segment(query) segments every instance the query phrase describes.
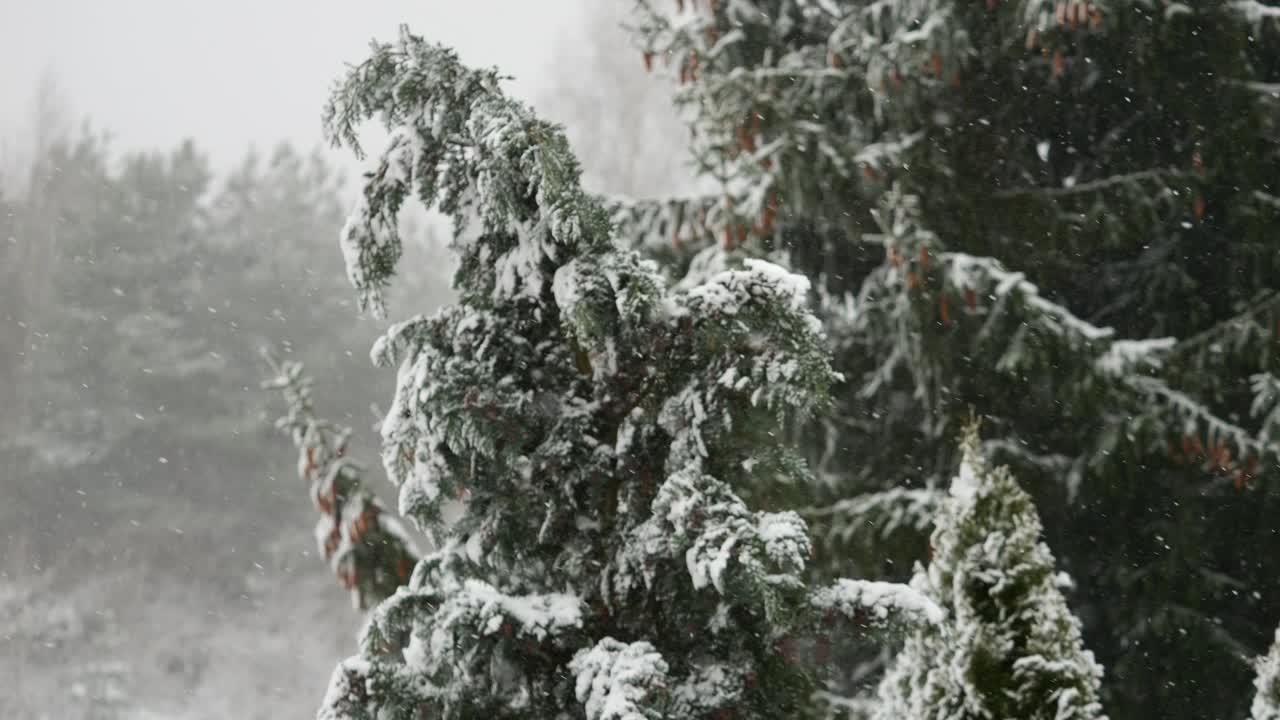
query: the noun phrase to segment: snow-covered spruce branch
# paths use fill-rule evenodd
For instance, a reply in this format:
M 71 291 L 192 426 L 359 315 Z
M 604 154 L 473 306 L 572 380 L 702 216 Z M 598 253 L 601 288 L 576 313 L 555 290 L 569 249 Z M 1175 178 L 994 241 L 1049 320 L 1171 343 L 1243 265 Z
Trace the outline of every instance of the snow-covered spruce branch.
M 1234 0 L 1228 3 L 1228 7 L 1249 22 L 1256 25 L 1260 24 L 1264 21 L 1275 21 L 1280 20 L 1280 7 L 1266 4 L 1257 0 Z
M 583 705 L 588 720 L 640 720 L 655 716 L 649 710 L 649 698 L 665 688 L 669 667 L 651 643 L 643 641 L 624 643 L 606 636 L 591 648 L 581 650 L 574 656 L 569 668 L 575 675 L 575 695 Z
M 688 109 L 699 164 L 711 175 L 750 184 L 753 177 L 772 176 L 783 186 L 806 181 L 788 173 L 803 172 L 828 184 L 834 176 L 858 185 L 860 171 L 875 185 L 878 165 L 850 162 L 860 151 L 895 140 L 892 136 L 927 132 L 933 123 L 912 114 L 940 89 L 957 85 L 975 55 L 968 33 L 950 31 L 965 20 L 958 15 L 980 15 L 983 23 L 997 22 L 1009 28 L 1001 36 L 1011 49 L 1020 44 L 1021 34 L 1033 29 L 1036 35 L 1078 24 L 1061 17 L 1065 4 L 1035 0 L 958 9 L 943 0 L 841 4 L 818 1 L 736 0 L 732 2 L 681 2 L 674 13 L 665 1 L 640 0 L 633 29 L 648 65 L 657 57 L 679 77 L 678 102 Z M 1096 31 L 1106 10 L 1105 3 L 1095 3 L 1084 25 Z M 852 107 L 874 105 L 876 123 Z M 797 207 L 807 201 L 806 193 L 794 193 L 786 200 Z M 907 120 L 907 125 L 883 122 L 891 116 Z M 1088 3 L 1070 3 L 1073 15 Z M 754 150 L 771 146 L 767 155 Z
M 943 252 L 940 259 L 945 268 L 944 275 L 949 286 L 959 291 L 983 291 L 987 298 L 998 304 L 1006 297 L 1017 297 L 1023 305 L 1030 309 L 1043 327 L 1056 335 L 1072 339 L 1071 344 L 1085 344 L 1101 341 L 1110 341 L 1115 332 L 1109 327 L 1098 327 L 1079 318 L 1067 308 L 1042 296 L 1037 287 L 1020 272 L 1006 270 L 1000 263 L 992 258 Z M 1161 339 L 1144 346 L 1129 345 L 1113 355 L 1100 355 L 1098 362 L 1099 369 L 1118 372 L 1136 361 L 1155 362 L 1152 352 L 1171 345 L 1173 341 Z
M 1219 322 L 1195 335 L 1179 341 L 1171 351 L 1171 361 L 1189 361 L 1198 369 L 1203 369 L 1205 353 L 1214 350 L 1228 350 L 1232 353 L 1238 353 L 1242 348 L 1274 341 L 1280 332 L 1280 292 L 1268 292 L 1253 300 L 1242 312 Z
M 621 237 L 634 239 L 636 246 L 652 252 L 670 250 L 691 253 L 717 240 L 716 228 L 731 224 L 725 216 L 724 200 L 720 195 L 708 194 L 698 196 L 646 199 L 640 200 L 619 196 L 601 197 L 600 201 L 609 211 L 616 233 Z
M 1113 328 L 1096 326 L 1080 318 L 1064 306 L 1043 296 L 1023 273 L 1009 270 L 993 258 L 939 250 L 940 241 L 934 234 L 918 226 L 911 198 L 891 195 L 889 204 L 877 214 L 884 232 L 868 239 L 879 239 L 886 247 L 886 264 L 865 281 L 858 298 L 847 308 L 852 332 L 866 332 L 881 324 L 913 336 L 923 327 L 933 333 L 969 316 L 976 323 L 972 335 L 974 343 L 992 343 L 998 338 L 1007 338 L 1007 346 L 997 353 L 996 369 L 1007 372 L 1015 371 L 1028 360 L 1027 333 L 1034 331 L 1088 360 L 1082 366 L 1099 378 L 1116 378 L 1158 370 L 1175 344 L 1175 339 L 1115 340 Z M 898 344 L 898 352 L 887 357 L 908 360 L 920 351 L 910 344 Z M 927 321 L 907 320 L 908 315 L 922 312 Z M 885 368 L 873 377 L 884 377 L 892 368 Z
M 838 500 L 830 504 L 805 509 L 800 512 L 803 517 L 826 528 L 829 542 L 843 544 L 858 536 L 872 536 L 887 538 L 902 530 L 924 532 L 931 527 L 935 514 L 945 495 L 942 491 L 931 489 L 915 489 L 895 487 L 887 490 L 863 494 Z
M 1008 457 L 1050 473 L 1061 473 L 1070 469 L 1075 461 L 1071 458 L 1057 453 L 1043 454 L 1033 452 L 1016 439 L 1004 438 L 985 439 L 982 446 L 984 454 L 992 458 Z
M 833 607 L 847 620 L 891 621 L 915 607 L 887 601 L 895 585 L 857 593 L 809 588 L 807 527 L 796 513 L 752 511 L 738 493 L 747 484 L 797 481 L 807 470 L 781 441 L 781 422 L 823 406 L 838 375 L 831 370 L 820 323 L 808 312 L 808 281 L 760 260 L 707 273 L 701 282 L 671 288 L 652 263 L 614 239 L 606 209 L 580 189 L 577 164 L 560 130 L 501 93 L 494 74 L 465 69 L 451 52 L 403 31 L 397 43 L 374 46 L 372 59 L 352 68 L 326 112 L 331 139 L 351 142 L 358 121 L 381 115 L 392 137 L 342 236 L 352 281 L 371 302 L 394 268 L 396 211 L 410 196 L 449 213 L 455 221 L 459 304 L 394 325 L 372 352 L 378 364 L 398 366 L 395 397 L 382 428 L 384 466 L 400 490 L 401 513 L 440 539 L 440 550 L 419 562 L 408 585 L 379 607 L 364 634 L 360 654 L 339 666 L 320 716 L 344 719 L 426 712 L 435 717 L 583 717 L 614 720 L 736 712 L 763 717 L 804 717 L 824 667 L 778 660 L 776 649 L 815 631 Z M 445 524 L 439 509 L 461 497 L 461 516 Z
M 813 596 L 812 603 L 815 608 L 826 615 L 829 622 L 837 617 L 842 617 L 862 626 L 875 628 L 896 625 L 903 628 L 937 627 L 942 625 L 945 619 L 945 612 L 929 597 L 906 585 L 895 583 L 842 579 L 827 587 L 818 590 Z
M 1260 427 L 1258 437 L 1261 442 L 1270 443 L 1274 440 L 1280 439 L 1280 377 L 1273 373 L 1255 373 L 1250 379 L 1254 398 L 1250 408 L 1251 413 L 1254 417 L 1259 419 Z
M 1171 180 L 1188 179 L 1198 177 L 1195 172 L 1175 168 L 1145 170 L 1116 175 L 1061 187 L 1045 187 L 1019 188 L 1000 191 L 994 195 L 998 198 L 1013 198 L 1027 196 L 1060 197 L 1101 193 L 1118 187 L 1139 185 L 1145 183 L 1164 184 Z
M 1209 408 L 1182 392 L 1168 386 L 1158 378 L 1134 376 L 1126 379 L 1127 383 L 1137 391 L 1170 411 L 1174 418 L 1181 421 L 1183 434 L 1200 437 L 1202 427 L 1207 446 L 1198 452 L 1208 451 L 1214 460 L 1225 466 L 1230 466 L 1233 455 L 1237 459 L 1252 458 L 1256 461 L 1280 458 L 1280 446 L 1269 437 L 1263 438 L 1235 424 L 1217 416 Z M 1224 457 L 1223 449 L 1228 450 Z
M 876 139 L 841 108 L 851 95 L 866 94 L 866 84 L 856 64 L 843 68 L 830 64 L 826 37 L 833 29 L 827 12 L 818 12 L 815 3 L 738 2 L 717 4 L 710 13 L 702 3 L 688 3 L 682 11 L 670 14 L 665 3 L 637 2 L 636 35 L 647 60 L 657 57 L 679 77 L 676 102 L 686 109 L 693 135 L 696 163 L 706 175 L 722 183 L 736 223 L 714 226 L 718 235 L 726 227 L 731 235 L 754 230 L 761 222 L 759 197 L 750 207 L 737 207 L 735 201 L 754 192 L 761 196 L 790 174 L 802 170 L 829 183 L 834 178 L 855 179 L 859 167 L 849 159 L 862 147 Z M 760 39 L 763 34 L 789 49 L 760 55 Z M 805 192 L 783 199 L 793 211 L 811 200 Z M 818 121 L 814 118 L 835 118 L 839 122 Z
M 1077 317 L 1066 308 L 1043 297 L 1022 274 L 1006 270 L 992 259 L 944 252 L 939 257 L 945 279 L 943 293 L 964 301 L 973 310 L 977 304 L 976 297 L 985 298 L 992 304 L 978 337 L 1003 337 L 1007 335 L 991 331 L 999 315 L 1010 308 L 1008 298 L 1017 298 L 1022 327 L 1036 327 L 1051 337 L 1058 337 L 1066 347 L 1092 358 L 1089 364 L 1097 380 L 1119 382 L 1118 387 L 1136 391 L 1136 396 L 1151 401 L 1138 404 L 1147 409 L 1143 414 L 1168 428 L 1169 433 L 1200 435 L 1202 427 L 1209 447 L 1225 443 L 1232 446 L 1237 459 L 1253 458 L 1255 462 L 1280 455 L 1280 446 L 1220 417 L 1209 408 L 1160 379 L 1159 374 L 1181 346 L 1174 338 L 1156 338 L 1141 340 L 1115 339 L 1112 328 L 1095 326 Z M 1020 347 L 1015 341 L 997 363 L 997 368 L 1012 369 L 1018 367 Z M 1239 318 L 1226 324 L 1226 328 L 1237 327 L 1248 318 Z M 1230 456 L 1219 451 L 1224 467 L 1231 467 Z
M 316 418 L 312 402 L 312 380 L 304 374 L 302 364 L 292 361 L 279 361 L 267 354 L 268 360 L 276 376 L 263 384 L 264 389 L 280 390 L 287 404 L 287 413 L 276 422 L 277 427 L 290 435 L 299 452 L 298 471 L 320 516 L 315 529 L 316 545 L 341 582 L 351 593 L 353 605 L 359 609 L 366 609 L 382 601 L 407 581 L 418 554 L 412 541 L 396 518 L 387 513 L 379 500 L 363 484 L 365 468 L 346 454 L 350 429 Z
M 1280 83 L 1273 83 L 1257 81 L 1233 79 L 1226 81 L 1229 85 L 1245 88 L 1257 93 L 1267 99 L 1273 100 L 1280 99 Z M 1255 191 L 1254 197 L 1269 205 L 1275 206 L 1279 204 L 1275 197 L 1260 191 Z
M 761 176 L 761 182 L 753 185 L 731 181 L 721 186 L 721 192 L 677 197 L 639 199 L 617 196 L 604 197 L 599 200 L 608 209 L 617 235 L 651 256 L 686 260 L 714 245 L 727 252 L 739 249 L 756 250 L 750 241 L 775 233 L 784 213 L 790 211 L 768 177 Z M 808 225 L 815 232 L 842 231 L 847 227 L 825 219 L 814 219 Z
M 879 354 L 883 364 L 864 375 L 861 391 L 865 397 L 876 394 L 899 368 L 909 368 L 922 388 L 944 386 L 920 338 L 946 333 L 958 323 L 967 323 L 970 351 L 991 354 L 991 368 L 1020 377 L 1045 370 L 1041 355 L 1068 353 L 1081 361 L 1063 365 L 1060 360 L 1047 367 L 1052 373 L 1069 366 L 1077 374 L 1060 385 L 1087 391 L 1101 386 L 1111 388 L 1114 407 L 1126 407 L 1130 423 L 1154 423 L 1159 437 L 1151 438 L 1161 449 L 1181 435 L 1203 446 L 1183 454 L 1209 457 L 1212 467 L 1233 476 L 1238 486 L 1254 476 L 1262 460 L 1276 456 L 1280 447 L 1220 417 L 1209 408 L 1160 378 L 1164 370 L 1181 371 L 1168 364 L 1190 350 L 1232 335 L 1269 337 L 1269 330 L 1255 321 L 1276 301 L 1273 296 L 1189 343 L 1177 343 L 1174 338 L 1116 339 L 1112 328 L 1093 325 L 1046 297 L 1021 273 L 1010 271 L 994 259 L 938 250 L 941 240 L 918 225 L 911 197 L 890 194 L 886 207 L 878 213 L 883 231 L 877 238 L 886 245 L 887 262 L 865 281 L 859 297 L 845 308 L 846 319 L 828 318 L 842 326 L 839 335 L 896 335 L 899 341 Z M 1072 475 L 1078 474 L 1078 459 L 1064 465 Z

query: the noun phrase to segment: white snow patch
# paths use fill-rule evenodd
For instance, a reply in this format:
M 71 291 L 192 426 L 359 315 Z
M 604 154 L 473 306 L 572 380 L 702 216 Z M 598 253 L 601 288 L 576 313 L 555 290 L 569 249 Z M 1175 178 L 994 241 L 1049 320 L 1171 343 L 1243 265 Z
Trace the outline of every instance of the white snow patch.
M 875 581 L 840 579 L 830 586 L 821 589 L 814 593 L 812 603 L 817 609 L 835 611 L 847 617 L 871 621 L 877 624 L 893 621 L 903 621 L 909 624 L 921 624 L 938 625 L 944 620 L 945 614 L 941 607 L 920 592 L 905 584 Z

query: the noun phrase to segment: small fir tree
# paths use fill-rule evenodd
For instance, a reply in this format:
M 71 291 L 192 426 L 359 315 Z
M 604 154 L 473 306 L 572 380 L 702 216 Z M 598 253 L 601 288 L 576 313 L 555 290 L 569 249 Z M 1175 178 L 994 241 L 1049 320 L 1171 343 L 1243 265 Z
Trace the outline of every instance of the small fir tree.
M 1070 611 L 1059 588 L 1070 580 L 1054 573 L 1054 558 L 1041 537 L 1042 527 L 1031 499 L 1017 484 L 1006 467 L 989 468 L 982 456 L 976 428 L 970 427 L 962 444 L 963 459 L 932 533 L 932 557 L 927 569 L 918 568 L 912 585 L 938 603 L 948 615 L 944 625 L 913 632 L 880 686 L 880 703 L 873 717 L 883 720 L 954 720 L 988 718 L 1017 718 L 1025 720 L 1095 720 L 1103 717 L 1098 695 L 1102 669 L 1083 646 L 1079 623 Z
M 751 511 L 738 491 L 802 479 L 805 465 L 781 442 L 780 422 L 821 405 L 836 377 L 828 363 L 820 325 L 806 307 L 807 281 L 762 261 L 714 274 L 704 283 L 669 290 L 653 264 L 614 242 L 608 215 L 579 186 L 577 165 L 561 131 L 502 94 L 497 73 L 464 68 L 453 53 L 403 31 L 397 43 L 380 45 L 338 85 L 325 114 L 329 136 L 357 150 L 356 126 L 377 114 L 390 130 L 390 141 L 341 236 L 350 276 L 364 304 L 377 310 L 400 253 L 396 213 L 410 197 L 449 213 L 455 225 L 457 305 L 394 325 L 372 351 L 378 365 L 399 365 L 395 399 L 382 427 L 384 466 L 400 490 L 400 511 L 434 539 L 437 550 L 417 564 L 409 583 L 375 609 L 362 635 L 360 654 L 339 665 L 321 711 L 321 718 L 517 717 L 604 720 L 711 717 L 774 718 L 808 716 L 820 676 L 798 653 L 806 637 L 840 631 L 841 621 L 860 627 L 938 622 L 938 607 L 905 586 L 844 580 L 813 589 L 803 579 L 810 541 L 796 513 Z M 460 518 L 442 523 L 441 504 L 456 497 L 465 503 Z

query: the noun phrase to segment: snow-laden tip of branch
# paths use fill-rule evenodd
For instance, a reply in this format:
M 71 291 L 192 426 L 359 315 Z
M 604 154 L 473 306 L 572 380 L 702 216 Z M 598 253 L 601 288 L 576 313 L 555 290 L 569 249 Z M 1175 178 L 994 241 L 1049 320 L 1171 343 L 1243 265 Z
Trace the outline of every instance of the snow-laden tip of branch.
M 436 614 L 434 635 L 432 641 L 438 649 L 453 643 L 452 632 L 462 626 L 481 635 L 493 635 L 500 631 L 509 623 L 513 625 L 513 631 L 536 640 L 543 640 L 566 629 L 580 627 L 582 623 L 582 603 L 577 597 L 563 593 L 520 595 L 509 595 L 480 580 L 468 579 L 446 595 Z
M 1236 457 L 1254 456 L 1260 458 L 1280 456 L 1280 447 L 1269 437 L 1261 438 L 1236 424 L 1219 417 L 1208 407 L 1184 393 L 1169 386 L 1158 378 L 1135 376 L 1127 379 L 1129 386 L 1172 411 L 1173 415 L 1183 420 L 1184 431 L 1191 434 L 1197 434 L 1199 425 L 1205 426 L 1210 444 L 1229 441 L 1234 448 Z
M 465 255 L 459 282 L 473 291 L 492 293 L 495 302 L 518 297 L 537 299 L 546 280 L 538 269 L 545 258 L 556 259 L 560 247 L 607 240 L 609 229 L 606 212 L 580 190 L 578 165 L 559 127 L 539 120 L 529 108 L 503 95 L 495 72 L 464 67 L 452 50 L 427 43 L 402 27 L 398 43 L 374 45 L 373 57 L 352 68 L 333 93 L 324 114 L 326 136 L 335 144 L 346 144 L 361 153 L 355 132 L 362 123 L 378 115 L 390 131 L 390 138 L 375 170 L 367 175 L 362 192 L 340 237 L 350 279 L 360 293 L 361 306 L 381 312 L 381 292 L 393 274 L 401 252 L 397 215 L 406 199 L 412 197 L 451 216 L 458 230 L 456 247 Z M 487 254 L 477 277 L 467 275 L 467 252 Z M 462 232 L 477 218 L 483 229 L 479 234 Z
M 1113 341 L 1107 351 L 1096 360 L 1095 365 L 1102 373 L 1117 377 L 1131 374 L 1140 369 L 1158 369 L 1163 363 L 1164 359 L 1175 346 L 1177 342 L 1176 338 L 1167 337 L 1141 340 L 1119 340 Z
M 744 259 L 744 266 L 748 272 L 754 273 L 759 277 L 765 279 L 779 296 L 788 299 L 791 309 L 804 310 L 807 306 L 808 294 L 811 288 L 810 280 L 804 275 L 791 272 L 773 263 L 758 259 Z
M 811 284 L 807 277 L 787 270 L 773 263 L 757 259 L 746 259 L 742 270 L 724 270 L 712 276 L 704 283 L 692 287 L 686 294 L 690 304 L 697 304 L 703 311 L 725 315 L 737 315 L 747 303 L 776 300 L 783 301 L 790 310 L 805 311 Z M 685 307 L 673 306 L 673 314 L 682 315 L 690 311 Z M 820 323 L 813 317 L 812 328 L 815 333 L 821 333 Z
M 1254 374 L 1249 378 L 1254 397 L 1250 409 L 1251 415 L 1260 420 L 1259 440 L 1267 444 L 1280 437 L 1280 377 L 1268 372 Z
M 962 503 L 971 503 L 979 493 L 983 475 L 981 467 L 970 453 L 966 452 L 958 471 L 951 484 L 949 492 L 951 497 Z
M 726 595 L 730 581 L 739 574 L 755 578 L 800 572 L 811 551 L 805 523 L 793 512 L 772 513 L 762 512 L 752 513 L 726 483 L 692 470 L 684 470 L 670 476 L 660 488 L 652 504 L 652 515 L 632 532 L 617 561 L 619 572 L 615 580 L 623 592 L 633 584 L 631 578 L 638 568 L 646 586 L 653 581 L 657 559 L 676 560 L 682 557 L 694 589 L 713 587 L 720 595 Z M 760 598 L 745 598 L 750 603 Z
M 649 706 L 655 692 L 665 687 L 668 665 L 652 644 L 642 641 L 627 644 L 606 636 L 589 649 L 579 650 L 568 666 L 575 676 L 575 694 L 579 702 L 583 704 L 587 720 L 650 720 L 660 716 Z
M 1255 661 L 1256 676 L 1254 682 L 1256 693 L 1251 706 L 1251 720 L 1280 720 L 1280 629 L 1277 629 L 1273 642 L 1268 653 Z
M 941 253 L 941 259 L 948 267 L 948 280 L 955 288 L 976 290 L 983 288 L 985 278 L 993 285 L 993 293 L 997 299 L 1015 293 L 1021 295 L 1026 303 L 1039 312 L 1052 329 L 1076 336 L 1087 342 L 1106 340 L 1114 336 L 1113 328 L 1096 326 L 1078 317 L 1065 307 L 1043 297 L 1036 285 L 1026 280 L 1024 274 L 1007 270 L 997 260 L 987 257 L 980 257 L 958 252 Z
M 1280 18 L 1280 7 L 1265 4 L 1256 0 L 1235 0 L 1228 5 L 1232 10 L 1238 13 L 1250 23 L 1259 24 L 1265 20 L 1275 21 Z
M 739 701 L 746 688 L 748 671 L 740 665 L 714 663 L 694 666 L 685 677 L 667 691 L 670 701 L 667 717 L 704 717 L 733 706 Z
M 393 367 L 412 352 L 408 351 L 414 346 L 429 324 L 429 320 L 424 315 L 417 315 L 410 319 L 392 324 L 383 335 L 376 339 L 370 351 L 370 359 L 373 365 L 384 368 Z
M 854 158 L 856 162 L 878 169 L 900 165 L 902 156 L 925 137 L 923 132 L 918 131 L 890 140 L 868 144 L 858 151 Z
M 317 720 L 349 720 L 356 715 L 359 707 L 367 700 L 370 663 L 365 659 L 358 657 L 351 657 L 342 661 L 334 670 L 317 716 Z

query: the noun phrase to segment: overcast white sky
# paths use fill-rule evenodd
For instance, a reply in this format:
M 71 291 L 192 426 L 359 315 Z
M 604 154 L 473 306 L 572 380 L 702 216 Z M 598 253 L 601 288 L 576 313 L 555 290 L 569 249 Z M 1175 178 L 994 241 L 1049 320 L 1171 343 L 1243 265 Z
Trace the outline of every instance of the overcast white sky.
M 12 144 L 30 130 L 32 101 L 42 73 L 51 71 L 76 120 L 88 117 L 95 128 L 108 129 L 122 148 L 168 148 L 184 137 L 194 137 L 219 168 L 234 164 L 251 142 L 264 149 L 285 138 L 306 147 L 320 141 L 319 114 L 331 83 L 343 72 L 344 63 L 362 60 L 370 38 L 392 39 L 399 23 L 408 23 L 414 32 L 455 47 L 468 64 L 495 65 L 517 78 L 510 87 L 519 96 L 533 101 L 540 89 L 557 82 L 554 58 L 568 44 L 582 43 L 589 28 L 581 19 L 592 3 L 627 3 L 621 0 L 217 0 L 0 0 L 0 137 Z

